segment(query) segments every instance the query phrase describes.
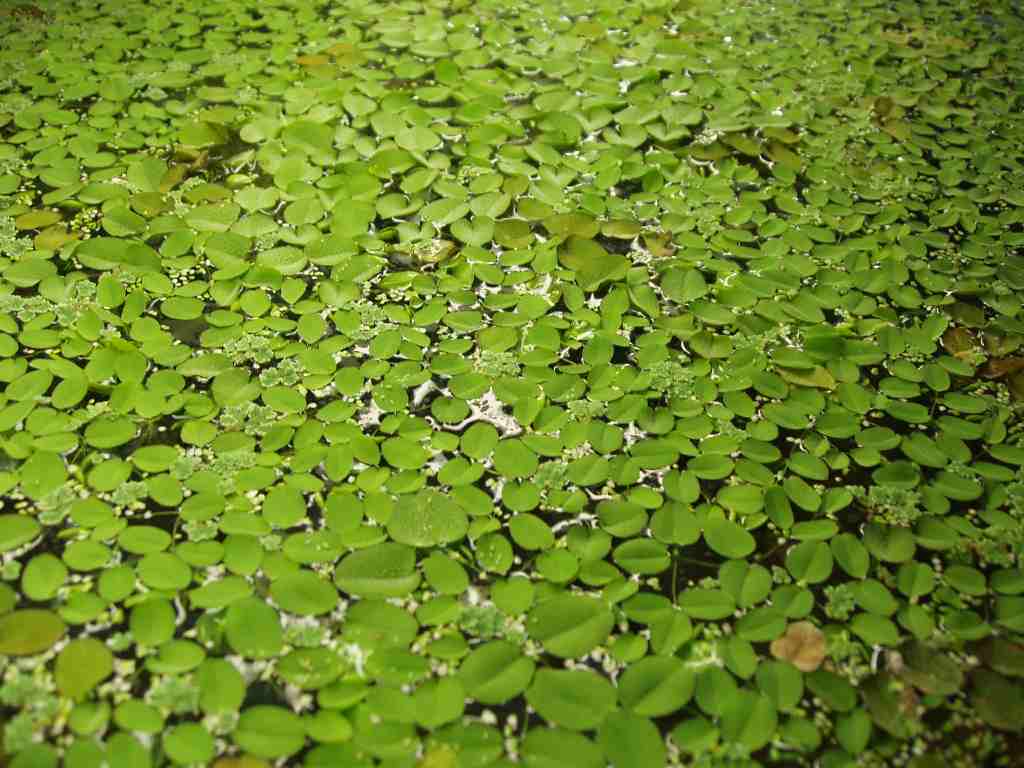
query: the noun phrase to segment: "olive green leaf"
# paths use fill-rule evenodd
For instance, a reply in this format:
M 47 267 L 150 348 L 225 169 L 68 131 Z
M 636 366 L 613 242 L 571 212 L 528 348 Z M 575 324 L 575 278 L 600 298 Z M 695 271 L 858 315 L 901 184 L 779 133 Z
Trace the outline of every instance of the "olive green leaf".
M 67 644 L 56 657 L 55 676 L 58 689 L 62 694 L 73 699 L 79 699 L 112 674 L 114 666 L 114 656 L 104 643 L 93 638 L 76 638 Z
M 0 616 L 0 653 L 11 656 L 32 655 L 46 650 L 52 646 L 65 634 L 66 625 L 58 615 L 49 610 L 37 609 L 20 609 Z
M 582 238 L 574 235 L 568 239 L 560 249 L 559 260 L 562 265 L 575 272 L 581 288 L 586 291 L 595 291 L 605 282 L 617 280 L 625 276 L 628 266 L 627 260 L 620 255 L 609 253 L 598 243 L 591 239 Z

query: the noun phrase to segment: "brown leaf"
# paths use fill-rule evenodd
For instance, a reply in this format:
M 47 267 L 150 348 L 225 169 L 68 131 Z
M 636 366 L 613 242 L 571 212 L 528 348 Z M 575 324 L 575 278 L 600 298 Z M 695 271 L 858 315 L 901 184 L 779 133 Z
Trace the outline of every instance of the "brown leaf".
M 1018 373 L 1010 378 L 1008 384 L 1011 394 L 1016 400 L 1024 400 L 1024 373 Z
M 957 355 L 972 350 L 976 345 L 976 340 L 974 334 L 964 327 L 958 326 L 951 326 L 942 335 L 942 344 L 945 349 L 953 355 Z
M 991 379 L 1000 378 L 1024 370 L 1024 357 L 1007 357 L 1009 358 L 989 359 L 987 362 L 979 371 L 979 375 L 985 378 Z
M 354 67 L 366 61 L 366 55 L 353 44 L 346 42 L 341 42 L 330 47 L 324 52 L 334 57 L 338 65 L 344 67 Z
M 831 389 L 835 388 L 836 382 L 831 373 L 825 367 L 817 366 L 810 370 L 800 370 L 780 367 L 777 370 L 780 377 L 788 382 L 814 388 Z
M 1007 357 L 1024 345 L 1024 336 L 1014 334 L 1006 335 L 990 332 L 986 332 L 983 339 L 984 346 L 989 355 L 998 358 Z
M 672 243 L 669 235 L 651 233 L 643 236 L 646 248 L 657 258 L 666 258 L 672 255 L 675 251 L 675 247 Z
M 214 764 L 213 768 L 270 768 L 270 764 L 261 759 L 249 756 L 241 756 L 239 757 L 225 757 L 221 758 Z
M 826 653 L 826 640 L 824 635 L 812 622 L 800 621 L 789 625 L 784 635 L 774 640 L 771 644 L 770 649 L 773 656 L 780 660 L 787 661 L 803 672 L 812 672 L 818 669 L 824 660 Z
M 1018 643 L 1008 639 L 994 636 L 988 639 L 974 650 L 985 665 L 1004 675 L 1015 677 L 1024 677 L 1024 644 Z
M 332 61 L 327 55 L 321 54 L 311 54 L 300 56 L 296 58 L 297 63 L 304 67 L 311 68 L 323 66 L 328 64 Z
M 901 141 L 909 139 L 912 135 L 913 131 L 908 123 L 894 120 L 888 120 L 882 124 L 882 130 L 894 138 Z
M 917 709 L 920 699 L 913 687 L 909 686 L 905 686 L 900 692 L 899 699 L 900 710 L 905 717 L 912 718 L 916 718 Z

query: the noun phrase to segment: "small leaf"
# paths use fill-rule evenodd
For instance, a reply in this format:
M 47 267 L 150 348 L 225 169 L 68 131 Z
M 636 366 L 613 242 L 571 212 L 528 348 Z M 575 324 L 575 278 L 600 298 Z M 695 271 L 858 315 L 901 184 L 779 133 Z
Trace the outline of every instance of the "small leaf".
M 0 518 L 0 553 L 15 550 L 33 540 L 41 532 L 42 527 L 35 518 L 19 514 L 2 514 Z

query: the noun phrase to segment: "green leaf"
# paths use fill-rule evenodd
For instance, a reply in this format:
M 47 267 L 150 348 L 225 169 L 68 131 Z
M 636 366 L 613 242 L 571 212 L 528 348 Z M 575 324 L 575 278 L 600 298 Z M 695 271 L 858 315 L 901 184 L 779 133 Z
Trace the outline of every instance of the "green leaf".
M 733 560 L 724 564 L 719 570 L 719 579 L 723 588 L 733 597 L 741 608 L 748 608 L 762 601 L 770 594 L 772 586 L 771 573 L 764 567 L 758 564 L 751 566 L 742 560 Z
M 192 579 L 192 570 L 178 555 L 167 552 L 156 552 L 145 555 L 138 563 L 136 569 L 140 579 L 149 587 L 153 589 L 170 590 L 181 590 L 187 587 Z
M 32 557 L 22 572 L 21 588 L 26 597 L 37 602 L 45 602 L 56 596 L 58 591 L 64 584 L 68 574 L 67 566 L 58 558 L 48 552 Z
M 679 597 L 678 604 L 688 615 L 695 619 L 712 620 L 722 619 L 732 614 L 736 607 L 735 601 L 729 593 L 719 589 L 695 587 L 685 590 Z
M 872 732 L 872 722 L 868 713 L 862 710 L 858 710 L 839 717 L 836 722 L 836 737 L 840 745 L 850 754 L 860 754 L 867 748 Z
M 875 557 L 883 562 L 898 563 L 906 562 L 912 558 L 916 547 L 913 534 L 907 529 L 896 526 L 868 523 L 863 530 L 863 540 L 869 552 Z
M 106 271 L 120 269 L 135 273 L 158 273 L 161 269 L 161 259 L 157 252 L 145 244 L 113 237 L 96 237 L 83 241 L 75 250 L 75 257 L 83 266 L 98 270 Z
M 213 735 L 199 723 L 183 723 L 166 730 L 162 736 L 163 750 L 175 764 L 182 765 L 206 764 L 214 757 L 216 748 Z
M 284 643 L 284 635 L 277 612 L 267 603 L 257 597 L 247 597 L 233 603 L 228 607 L 224 623 L 225 634 L 228 643 L 235 652 L 243 657 L 260 659 L 273 657 L 279 653 Z
M 722 714 L 721 723 L 723 737 L 729 741 L 740 743 L 752 752 L 758 750 L 770 741 L 778 722 L 776 707 L 767 696 L 755 694 L 741 689 L 726 706 Z
M 464 537 L 468 529 L 468 519 L 464 510 L 448 497 L 432 489 L 425 489 L 414 494 L 400 497 L 387 524 L 388 533 L 396 543 L 419 547 L 426 547 L 456 542 Z
M 628 667 L 618 681 L 618 694 L 623 707 L 642 717 L 661 717 L 681 709 L 690 699 L 694 691 L 696 677 L 694 671 L 677 658 L 669 656 L 647 657 Z
M 300 570 L 293 573 L 283 575 L 273 581 L 270 586 L 271 595 L 276 603 L 284 610 L 302 616 L 316 616 L 331 612 L 337 606 L 339 598 L 335 587 L 324 576 L 307 570 Z
M 228 137 L 226 128 L 222 125 L 214 122 L 196 121 L 184 124 L 177 134 L 177 139 L 183 146 L 196 148 L 212 146 L 226 142 Z
M 599 726 L 597 735 L 598 741 L 610 763 L 621 768 L 658 768 L 665 765 L 667 757 L 665 743 L 656 726 L 649 719 L 625 712 L 613 712 Z
M 271 759 L 288 757 L 302 749 L 306 738 L 306 729 L 301 718 L 289 710 L 276 706 L 260 705 L 243 710 L 232 733 L 232 739 L 239 747 L 256 756 Z
M 41 525 L 33 518 L 26 515 L 14 514 L 2 514 L 0 518 L 0 553 L 15 550 L 28 543 L 38 536 L 42 529 Z
M 449 198 L 443 198 L 429 204 L 420 210 L 419 214 L 423 221 L 430 223 L 437 229 L 441 229 L 464 217 L 470 210 L 468 205 L 458 200 Z
M 671 558 L 667 547 L 662 543 L 648 539 L 633 539 L 622 544 L 615 548 L 613 555 L 614 562 L 628 572 L 633 574 L 652 575 L 660 573 L 669 568 L 671 564 Z
M 849 624 L 851 631 L 867 643 L 875 645 L 884 645 L 891 646 L 898 645 L 900 641 L 900 634 L 896 625 L 886 617 L 868 613 L 859 613 L 852 618 Z
M 54 673 L 57 687 L 61 694 L 73 699 L 80 699 L 113 673 L 113 655 L 104 643 L 93 638 L 76 638 L 63 648 L 57 657 Z
M 540 518 L 535 515 L 527 513 L 514 514 L 509 523 L 509 531 L 516 544 L 525 550 L 547 550 L 555 543 L 555 537 L 549 526 Z
M 415 570 L 416 557 L 414 549 L 399 543 L 384 542 L 353 552 L 342 559 L 335 571 L 335 582 L 339 588 L 350 594 L 363 597 L 403 597 L 411 593 L 420 584 L 420 575 Z
M 334 132 L 330 125 L 306 120 L 297 120 L 281 129 L 280 138 L 286 147 L 298 149 L 315 160 L 319 157 L 329 158 L 333 141 Z
M 546 651 L 562 658 L 578 658 L 588 653 L 606 640 L 614 623 L 613 615 L 602 602 L 591 598 L 564 594 L 541 603 L 529 613 L 526 624 L 527 632 L 544 646 Z
M 709 547 L 718 554 L 730 559 L 737 559 L 745 557 L 753 552 L 756 547 L 756 542 L 753 536 L 741 526 L 733 521 L 722 518 L 710 518 L 704 524 L 704 538 Z
M 40 653 L 50 648 L 65 635 L 66 626 L 59 616 L 51 611 L 40 609 L 21 609 L 0 616 L 0 654 L 11 656 L 25 656 Z
M 493 457 L 494 467 L 497 472 L 508 478 L 526 478 L 532 476 L 537 470 L 539 463 L 538 456 L 520 440 L 514 438 L 500 441 L 494 448 Z
M 805 541 L 791 548 L 786 557 L 786 567 L 795 580 L 810 584 L 819 583 L 828 579 L 832 572 L 833 566 L 833 558 L 829 545 L 821 541 Z
M 421 564 L 427 581 L 434 590 L 441 594 L 450 595 L 458 595 L 465 591 L 469 584 L 469 578 L 463 566 L 456 560 L 439 552 L 434 552 Z
M 608 253 L 604 248 L 593 240 L 573 236 L 568 239 L 559 250 L 559 261 L 565 268 L 575 271 L 577 282 L 582 289 L 589 292 L 596 291 L 603 283 L 622 279 L 628 270 L 629 262 L 621 255 Z
M 125 444 L 136 436 L 136 428 L 132 421 L 126 417 L 104 416 L 93 421 L 86 427 L 85 434 L 86 442 L 91 446 L 102 449 L 113 448 Z
M 484 704 L 493 705 L 502 704 L 520 694 L 527 688 L 534 674 L 535 664 L 531 659 L 523 655 L 514 644 L 502 640 L 496 640 L 484 644 L 472 651 L 464 660 L 459 669 L 458 676 L 464 687 L 467 695 Z
M 511 545 L 505 537 L 497 533 L 488 533 L 479 539 L 476 546 L 476 555 L 478 563 L 487 571 L 504 574 L 511 568 L 514 560 L 514 552 Z
M 199 689 L 199 707 L 205 714 L 217 714 L 238 711 L 245 697 L 246 683 L 240 672 L 229 662 L 224 659 L 208 658 L 202 662 L 195 672 L 195 679 Z
M 27 497 L 34 500 L 39 500 L 63 484 L 67 477 L 64 459 L 53 451 L 36 451 L 22 465 L 20 469 L 21 483 L 22 490 Z
M 615 690 L 605 678 L 593 672 L 578 670 L 557 670 L 543 669 L 536 672 L 532 684 L 526 692 L 526 700 L 540 715 L 553 724 L 573 730 L 589 730 L 600 724 L 615 708 L 616 699 Z
M 440 137 L 428 128 L 421 126 L 413 126 L 398 133 L 395 139 L 398 146 L 411 152 L 423 153 L 436 148 L 440 145 L 441 141 Z
M 800 670 L 788 663 L 772 661 L 766 661 L 758 666 L 757 673 L 757 682 L 759 690 L 770 698 L 777 709 L 783 712 L 793 710 L 799 703 L 804 691 L 803 679 Z
M 438 680 L 429 681 L 416 690 L 414 697 L 414 703 L 416 710 L 416 722 L 426 729 L 433 729 L 460 718 L 464 712 L 466 694 L 459 679 L 446 677 Z
M 385 440 L 381 447 L 381 452 L 386 461 L 394 467 L 399 469 L 416 470 L 421 468 L 430 457 L 430 453 L 419 444 L 407 438 L 399 436 Z
M 600 748 L 580 733 L 559 728 L 539 728 L 530 728 L 520 747 L 524 765 L 530 768 L 605 768 L 607 762 Z
M 870 564 L 870 556 L 866 548 L 853 534 L 844 533 L 832 538 L 829 544 L 836 561 L 847 574 L 856 579 L 862 579 L 866 577 Z

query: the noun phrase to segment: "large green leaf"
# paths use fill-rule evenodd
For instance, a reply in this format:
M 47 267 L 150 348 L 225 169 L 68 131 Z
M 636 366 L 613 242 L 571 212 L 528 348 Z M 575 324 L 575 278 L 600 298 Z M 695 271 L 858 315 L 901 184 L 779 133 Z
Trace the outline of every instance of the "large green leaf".
M 578 658 L 588 653 L 606 640 L 614 622 L 611 611 L 599 600 L 580 596 L 562 595 L 539 604 L 528 614 L 526 627 L 529 634 L 542 643 L 547 652 L 563 658 Z
M 600 724 L 615 707 L 615 691 L 611 684 L 603 677 L 593 672 L 578 670 L 557 670 L 543 669 L 536 673 L 532 684 L 526 693 L 526 700 L 540 715 L 556 725 L 573 730 L 589 730 Z
M 560 249 L 559 260 L 562 265 L 575 273 L 576 281 L 584 291 L 596 291 L 603 283 L 618 280 L 624 277 L 628 268 L 628 261 L 621 255 L 608 253 L 602 246 L 593 240 L 572 235 Z
M 84 266 L 99 270 L 109 270 L 120 269 L 140 273 L 158 273 L 161 268 L 161 260 L 159 254 L 146 244 L 113 237 L 95 237 L 81 243 L 75 250 L 75 256 Z
M 55 671 L 55 677 L 58 690 L 64 695 L 73 699 L 81 698 L 113 673 L 114 656 L 103 642 L 92 638 L 76 638 L 66 645 L 57 656 Z
M 49 610 L 37 609 L 21 609 L 0 616 L 0 654 L 12 656 L 31 655 L 42 652 L 50 648 L 65 634 L 66 625 L 58 615 Z
M 415 551 L 406 545 L 386 541 L 352 553 L 342 559 L 335 571 L 335 581 L 338 587 L 351 594 L 366 597 L 402 597 L 412 592 L 420 583 L 420 574 L 415 571 Z
M 451 543 L 462 539 L 468 529 L 468 521 L 466 513 L 451 499 L 433 489 L 425 489 L 415 494 L 404 496 L 399 499 L 387 524 L 388 532 L 395 542 L 412 546 L 424 547 Z

